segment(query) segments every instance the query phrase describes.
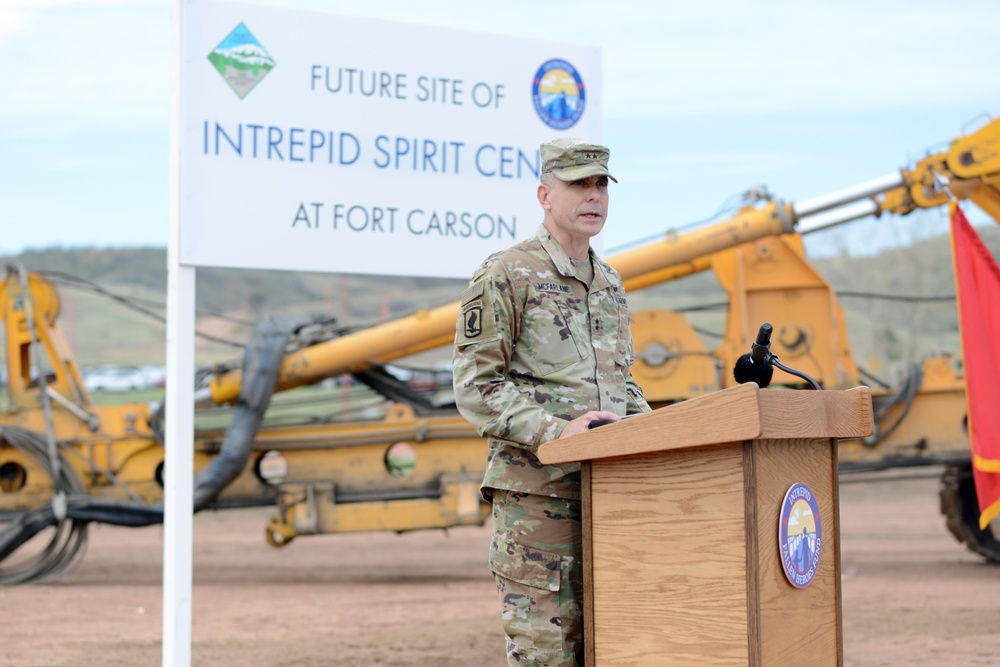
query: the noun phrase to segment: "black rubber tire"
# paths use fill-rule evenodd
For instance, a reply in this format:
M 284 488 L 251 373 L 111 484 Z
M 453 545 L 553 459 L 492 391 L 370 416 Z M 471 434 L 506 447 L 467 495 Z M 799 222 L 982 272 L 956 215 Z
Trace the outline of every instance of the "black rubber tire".
M 979 529 L 979 519 L 980 515 L 971 466 L 950 466 L 942 473 L 939 495 L 941 513 L 945 516 L 947 528 L 959 542 L 965 544 L 968 549 L 982 556 L 991 562 L 1000 564 L 1000 542 L 989 526 L 984 530 Z

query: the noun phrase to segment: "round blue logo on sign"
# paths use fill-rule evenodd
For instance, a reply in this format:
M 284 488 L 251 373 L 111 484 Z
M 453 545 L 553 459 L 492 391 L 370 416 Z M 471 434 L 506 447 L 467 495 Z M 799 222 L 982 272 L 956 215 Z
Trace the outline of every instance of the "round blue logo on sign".
M 804 588 L 812 582 L 820 562 L 823 540 L 819 509 L 814 495 L 807 485 L 796 483 L 791 486 L 786 493 L 782 504 L 779 523 L 779 548 L 783 570 L 790 583 L 797 588 Z
M 583 81 L 575 68 L 569 63 L 560 59 L 553 59 L 544 63 L 537 72 L 534 78 L 532 92 L 535 109 L 542 121 L 552 128 L 561 130 L 570 128 L 578 122 L 584 111 L 586 99 Z

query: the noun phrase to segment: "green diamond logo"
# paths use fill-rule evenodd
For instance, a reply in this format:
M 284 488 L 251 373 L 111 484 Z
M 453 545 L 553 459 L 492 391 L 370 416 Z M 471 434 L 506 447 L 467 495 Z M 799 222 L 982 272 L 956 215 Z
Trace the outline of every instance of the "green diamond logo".
M 207 57 L 212 64 L 238 96 L 241 100 L 275 67 L 276 63 L 245 25 L 241 22 Z

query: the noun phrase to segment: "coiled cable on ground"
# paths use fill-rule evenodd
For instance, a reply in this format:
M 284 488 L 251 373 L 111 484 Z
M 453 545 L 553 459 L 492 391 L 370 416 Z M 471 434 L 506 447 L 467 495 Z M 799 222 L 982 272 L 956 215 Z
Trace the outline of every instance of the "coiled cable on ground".
M 50 576 L 66 568 L 78 555 L 82 555 L 87 539 L 87 525 L 68 518 L 62 521 L 57 521 L 51 502 L 43 506 L 18 515 L 0 534 L 0 562 L 9 554 L 46 527 L 54 525 L 55 530 L 45 549 L 24 561 L 11 566 L 0 567 L 0 585 L 13 585 Z M 0 428 L 0 439 L 6 442 L 37 462 L 43 469 L 50 470 L 47 440 L 35 431 L 6 426 Z M 69 497 L 81 494 L 86 495 L 86 490 L 75 470 L 66 460 L 61 450 L 58 479 L 54 480 L 54 492 L 63 491 Z
M 47 439 L 37 432 L 12 426 L 0 426 L 0 443 L 7 443 L 37 462 L 43 470 L 58 471 L 53 483 L 53 499 L 65 498 L 65 510 L 50 502 L 17 514 L 0 532 L 0 564 L 26 543 L 47 528 L 54 527 L 56 532 L 43 550 L 11 566 L 0 567 L 0 585 L 11 585 L 37 581 L 62 571 L 82 552 L 87 540 L 87 525 L 92 522 L 134 527 L 163 523 L 163 505 L 93 498 L 64 453 L 65 443 L 59 443 L 55 450 L 60 465 L 51 465 Z M 196 512 L 211 506 L 225 487 L 244 470 L 262 419 L 272 396 L 285 345 L 290 334 L 302 326 L 303 321 L 300 317 L 269 318 L 258 325 L 251 339 L 243 364 L 243 377 L 238 404 L 219 453 L 195 478 L 193 505 Z

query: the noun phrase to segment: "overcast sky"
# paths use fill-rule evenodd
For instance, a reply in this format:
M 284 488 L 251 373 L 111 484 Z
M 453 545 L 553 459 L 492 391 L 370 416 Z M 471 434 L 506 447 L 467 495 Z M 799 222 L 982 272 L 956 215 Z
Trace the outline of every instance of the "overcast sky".
M 605 246 L 612 248 L 709 217 L 734 195 L 761 184 L 786 201 L 799 201 L 893 172 L 984 123 L 985 114 L 1000 114 L 1000 77 L 996 73 L 1000 4 L 994 0 L 950 2 L 916 0 L 809 2 L 726 0 L 692 1 L 548 2 L 509 0 L 502 2 L 291 0 L 283 6 L 601 47 L 603 63 L 605 142 L 612 148 L 612 169 L 621 183 L 614 187 Z M 165 0 L 0 0 L 0 254 L 51 246 L 166 246 L 170 19 L 171 3 Z M 896 221 L 872 220 L 808 237 L 807 244 L 815 254 L 845 250 L 856 252 L 945 230 L 944 212 Z M 990 220 L 970 205 L 969 215 L 975 224 Z

